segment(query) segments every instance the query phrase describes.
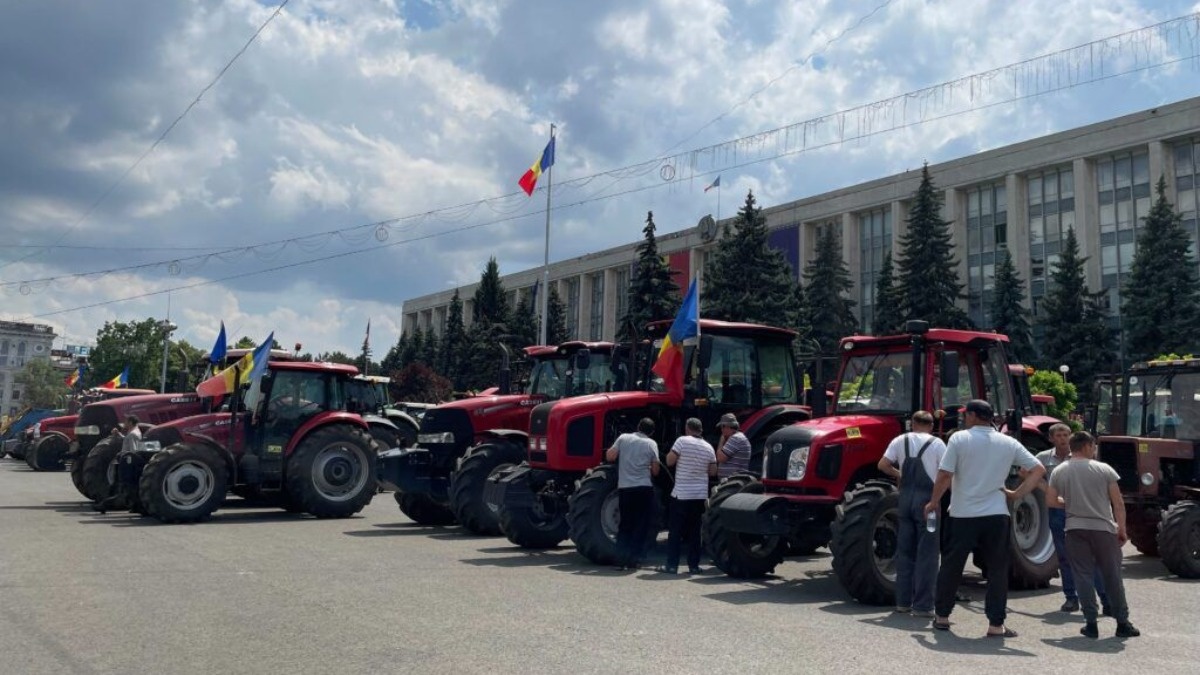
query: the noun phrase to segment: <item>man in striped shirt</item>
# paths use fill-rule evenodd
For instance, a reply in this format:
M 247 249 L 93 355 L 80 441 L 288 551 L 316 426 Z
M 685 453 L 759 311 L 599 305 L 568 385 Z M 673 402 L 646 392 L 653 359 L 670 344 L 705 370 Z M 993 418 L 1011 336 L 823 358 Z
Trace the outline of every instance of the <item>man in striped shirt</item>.
M 739 473 L 746 473 L 750 471 L 749 463 L 752 450 L 750 442 L 744 433 L 740 432 L 739 423 L 735 415 L 731 413 L 725 413 L 720 419 L 717 425 L 722 435 L 716 450 L 716 460 L 719 465 L 719 476 L 723 479 Z
M 676 440 L 666 458 L 667 465 L 674 468 L 674 485 L 671 502 L 667 562 L 661 571 L 670 574 L 677 574 L 681 548 L 681 540 L 686 539 L 688 543 L 688 559 L 689 573 L 701 574 L 700 564 L 701 544 L 701 521 L 708 494 L 709 478 L 716 474 L 717 465 L 714 449 L 702 436 L 703 429 L 701 421 L 696 418 L 689 418 L 685 424 L 685 434 Z

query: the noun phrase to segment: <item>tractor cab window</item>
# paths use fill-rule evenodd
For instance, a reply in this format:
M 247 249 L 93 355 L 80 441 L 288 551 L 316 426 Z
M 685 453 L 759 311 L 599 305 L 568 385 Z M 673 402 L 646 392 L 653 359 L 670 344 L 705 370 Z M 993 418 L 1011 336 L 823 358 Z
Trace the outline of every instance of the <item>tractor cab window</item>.
M 1127 427 L 1126 434 L 1134 436 L 1161 438 L 1200 439 L 1200 384 L 1200 372 L 1168 372 L 1161 374 L 1149 374 L 1130 377 Z
M 797 400 L 795 370 L 791 351 L 786 344 L 766 344 L 759 346 L 759 363 L 761 374 L 762 405 L 767 405 L 786 402 L 793 402 Z
M 1003 348 L 996 347 L 985 351 L 980 352 L 984 389 L 982 397 L 990 403 L 997 416 L 1005 416 L 1009 410 L 1015 408 L 1011 389 L 1011 377 Z
M 974 390 L 972 377 L 973 371 L 966 354 L 959 353 L 958 361 L 957 386 L 946 386 L 945 382 L 954 382 L 944 374 L 940 374 L 942 384 L 940 388 L 940 400 L 936 402 L 939 408 L 955 414 L 958 409 L 966 405 L 968 401 L 972 399 Z
M 531 371 L 530 384 L 527 393 L 535 395 L 539 394 L 551 399 L 562 398 L 565 387 L 565 374 L 566 362 L 560 359 L 545 359 L 537 362 Z
M 267 402 L 266 414 L 268 423 L 277 422 L 300 422 L 332 408 L 327 393 L 327 378 L 319 374 L 301 371 L 277 371 L 274 375 L 270 396 Z
M 907 413 L 914 409 L 912 398 L 912 355 L 905 351 L 898 351 L 850 356 L 845 363 L 837 394 L 836 413 L 862 411 Z
M 706 396 L 711 402 L 728 406 L 748 406 L 753 404 L 753 393 L 756 389 L 756 378 L 758 374 L 756 366 L 756 342 L 751 339 L 717 335 L 712 337 L 713 346 L 707 372 L 706 383 L 707 387 Z

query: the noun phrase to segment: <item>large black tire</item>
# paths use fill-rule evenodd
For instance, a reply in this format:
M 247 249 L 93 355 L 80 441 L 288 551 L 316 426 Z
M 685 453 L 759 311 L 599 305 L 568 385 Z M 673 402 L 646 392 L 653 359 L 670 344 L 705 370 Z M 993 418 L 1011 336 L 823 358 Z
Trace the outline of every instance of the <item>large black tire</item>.
M 76 459 L 77 463 L 82 464 L 81 475 L 82 486 L 79 491 L 90 500 L 98 502 L 112 495 L 116 487 L 115 460 L 122 447 L 122 439 L 110 436 L 99 441 L 91 450 L 85 459 Z
M 419 430 L 406 422 L 396 421 L 396 424 L 399 431 L 400 441 L 399 448 L 404 448 L 415 447 Z
M 895 602 L 895 572 L 898 537 L 898 495 L 895 485 L 887 481 L 872 480 L 850 493 L 836 509 L 836 517 L 831 527 L 832 535 L 830 546 L 833 555 L 832 567 L 842 587 L 859 602 L 875 605 L 887 605 Z
M 566 517 L 567 503 L 556 495 L 535 494 L 533 506 L 516 508 L 506 505 L 500 505 L 499 519 L 503 533 L 510 542 L 523 548 L 532 549 L 546 549 L 556 547 L 569 537 L 569 530 Z M 510 469 L 497 468 L 491 476 L 496 477 Z M 538 486 L 528 486 L 521 484 L 524 489 L 531 489 Z
M 377 445 L 376 452 L 399 447 L 401 436 L 397 430 L 383 425 L 372 425 L 369 430 L 370 435 Z
M 592 468 L 577 482 L 576 489 L 569 499 L 566 518 L 569 525 L 569 535 L 580 554 L 594 563 L 602 565 L 616 564 L 619 560 L 616 538 L 620 520 L 618 493 L 618 470 L 616 465 L 609 464 Z
M 1159 526 L 1158 541 L 1158 549 L 1164 564 L 1170 572 L 1180 577 L 1192 579 L 1200 578 L 1200 501 L 1186 500 L 1178 502 L 1165 511 Z
M 13 445 L 9 448 L 9 455 L 13 458 L 19 460 L 24 460 L 32 443 L 22 440 L 21 442 Z
M 343 518 L 356 514 L 369 504 L 377 489 L 376 465 L 377 461 L 376 444 L 366 430 L 346 425 L 333 425 L 316 429 L 301 441 L 287 462 L 285 471 L 287 496 L 306 512 L 319 518 Z
M 80 493 L 86 497 L 84 490 L 83 477 L 83 470 L 85 457 L 77 455 L 71 460 L 70 473 L 73 485 Z
M 1159 557 L 1158 535 L 1162 512 L 1154 510 L 1142 509 L 1133 509 L 1128 511 L 1127 520 L 1127 530 L 1130 541 L 1139 552 L 1146 556 L 1153 557 Z
M 25 459 L 30 468 L 36 471 L 61 471 L 66 469 L 65 459 L 69 451 L 69 443 L 66 438 L 57 434 L 49 434 L 38 439 L 27 454 Z
M 781 537 L 766 537 L 734 532 L 725 527 L 720 509 L 721 504 L 731 496 L 739 493 L 762 494 L 764 490 L 761 482 L 754 476 L 747 474 L 736 474 L 722 481 L 711 493 L 702 524 L 702 537 L 706 550 L 716 566 L 728 575 L 737 578 L 760 578 L 772 573 L 782 561 L 787 548 L 787 541 Z
M 450 506 L 460 524 L 471 532 L 478 535 L 495 536 L 503 534 L 499 517 L 499 505 L 486 503 L 483 496 L 488 477 L 494 470 L 519 464 L 524 458 L 524 449 L 520 444 L 506 440 L 498 439 L 472 447 L 457 461 L 456 469 L 451 475 L 449 494 Z
M 1012 590 L 1031 590 L 1047 588 L 1058 570 L 1058 563 L 1049 526 L 1048 514 L 1043 491 L 1036 489 L 1017 502 L 1010 503 L 1011 525 L 1009 565 L 1009 585 Z M 1008 487 L 1013 488 L 1019 483 L 1019 479 L 1012 479 Z
M 394 497 L 402 513 L 417 524 L 429 526 L 446 526 L 455 524 L 455 516 L 446 504 L 433 500 L 429 495 L 405 493 L 398 491 L 394 493 Z
M 218 509 L 226 495 L 228 468 L 223 458 L 214 450 L 206 446 L 180 443 L 170 446 L 154 454 L 145 465 L 139 480 L 139 499 L 147 515 L 166 523 L 185 523 L 203 521 Z

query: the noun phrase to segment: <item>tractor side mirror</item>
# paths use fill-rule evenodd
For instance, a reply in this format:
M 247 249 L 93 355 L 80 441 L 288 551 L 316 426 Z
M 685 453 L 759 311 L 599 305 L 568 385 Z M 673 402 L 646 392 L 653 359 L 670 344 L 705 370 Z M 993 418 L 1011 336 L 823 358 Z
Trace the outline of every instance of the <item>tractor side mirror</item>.
M 957 388 L 959 385 L 959 354 L 956 352 L 945 352 L 941 353 L 940 368 L 941 386 L 944 388 Z
M 700 341 L 697 358 L 697 362 L 698 370 L 704 371 L 708 370 L 711 362 L 713 347 L 713 340 L 711 336 L 707 335 L 702 335 Z

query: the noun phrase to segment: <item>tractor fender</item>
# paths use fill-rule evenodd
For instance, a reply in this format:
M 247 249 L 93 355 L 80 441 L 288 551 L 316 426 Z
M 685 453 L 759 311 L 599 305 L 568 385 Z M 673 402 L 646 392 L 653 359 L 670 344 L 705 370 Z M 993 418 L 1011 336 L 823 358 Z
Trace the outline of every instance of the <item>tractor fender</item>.
M 377 415 L 362 415 L 362 419 L 367 423 L 368 427 L 376 426 L 380 426 L 398 430 L 398 426 L 391 420 L 385 417 Z
M 732 532 L 762 535 L 786 535 L 792 531 L 788 521 L 787 502 L 783 497 L 761 494 L 737 493 L 722 501 L 717 508 L 723 525 Z
M 69 445 L 72 443 L 72 439 L 65 434 L 61 432 L 52 430 L 52 431 L 43 432 L 38 440 L 52 436 L 56 436 L 60 438 Z
M 398 427 L 402 424 L 410 425 L 415 430 L 420 430 L 420 423 L 411 415 L 403 411 L 392 408 L 387 408 L 384 414 L 386 418 Z
M 335 411 L 317 415 L 304 424 L 294 433 L 286 446 L 284 456 L 289 457 L 302 440 L 318 428 L 334 424 L 348 424 L 369 431 L 369 425 L 360 415 L 342 411 Z
M 751 416 L 742 427 L 742 431 L 749 439 L 766 429 L 776 428 L 811 419 L 811 410 L 804 406 L 792 404 L 784 404 L 764 409 Z
M 226 465 L 226 473 L 231 485 L 238 482 L 238 465 L 231 451 L 227 448 L 207 436 L 197 435 L 197 440 L 188 441 L 189 445 L 201 446 L 209 448 L 224 460 Z
M 490 429 L 488 430 L 479 432 L 476 437 L 478 442 L 482 442 L 488 440 L 500 439 L 513 441 L 518 443 L 525 447 L 527 444 L 529 436 L 527 432 L 519 430 L 507 429 Z

